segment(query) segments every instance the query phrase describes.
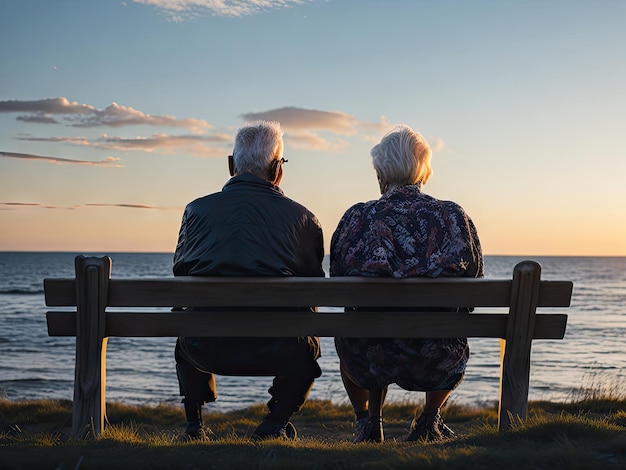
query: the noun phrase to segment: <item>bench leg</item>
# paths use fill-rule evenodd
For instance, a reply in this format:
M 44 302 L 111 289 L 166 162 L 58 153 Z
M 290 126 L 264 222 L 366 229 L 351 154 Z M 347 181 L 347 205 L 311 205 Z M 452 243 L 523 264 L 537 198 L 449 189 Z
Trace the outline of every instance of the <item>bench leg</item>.
M 106 371 L 106 353 L 107 339 L 105 335 L 105 313 L 111 267 L 111 258 L 88 258 L 79 255 L 75 260 L 76 277 L 77 281 L 76 352 L 72 429 L 71 433 L 73 437 L 82 438 L 99 435 L 104 429 L 106 408 L 105 401 Z
M 517 420 L 527 418 L 532 338 L 534 334 L 536 308 L 538 300 L 541 268 L 538 263 L 531 261 L 526 261 L 518 264 L 514 269 L 510 311 L 506 337 L 501 343 L 501 364 L 499 418 L 498 430 L 506 430 Z

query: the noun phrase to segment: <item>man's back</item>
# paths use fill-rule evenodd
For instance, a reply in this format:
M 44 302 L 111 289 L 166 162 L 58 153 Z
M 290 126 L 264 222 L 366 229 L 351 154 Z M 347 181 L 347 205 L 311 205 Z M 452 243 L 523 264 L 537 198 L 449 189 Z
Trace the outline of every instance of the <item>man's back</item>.
M 321 266 L 323 255 L 322 230 L 315 216 L 303 206 L 284 196 L 278 187 L 251 174 L 245 174 L 231 178 L 221 191 L 195 200 L 186 207 L 174 260 L 174 275 L 225 276 L 263 275 L 274 276 L 324 276 Z

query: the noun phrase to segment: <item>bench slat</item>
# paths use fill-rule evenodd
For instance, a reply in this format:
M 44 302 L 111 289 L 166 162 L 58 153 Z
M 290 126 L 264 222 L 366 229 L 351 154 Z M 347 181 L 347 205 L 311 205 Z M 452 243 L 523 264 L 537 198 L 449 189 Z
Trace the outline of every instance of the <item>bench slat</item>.
M 484 313 L 465 314 L 434 312 L 382 312 L 310 313 L 298 311 L 289 312 L 265 312 L 261 315 L 257 312 L 158 312 L 150 313 L 128 312 L 111 312 L 107 314 L 105 334 L 109 336 L 129 337 L 208 336 L 231 336 L 252 337 L 277 335 L 275 325 L 279 324 L 281 336 L 295 336 L 312 335 L 324 337 L 343 336 L 352 337 L 482 337 L 505 338 L 508 314 Z M 567 314 L 537 314 L 534 339 L 562 339 L 565 333 Z M 76 332 L 76 312 L 71 312 L 47 311 L 48 330 L 49 336 L 74 336 Z
M 108 305 L 114 307 L 153 307 L 227 305 L 256 307 L 307 306 L 311 305 L 331 307 L 348 305 L 379 306 L 383 303 L 389 307 L 414 306 L 446 307 L 453 306 L 496 307 L 510 306 L 511 280 L 491 280 L 467 278 L 419 278 L 401 279 L 354 277 L 330 278 L 304 278 L 300 277 L 270 278 L 239 278 L 236 286 L 227 278 L 178 277 L 162 279 L 110 279 L 109 285 Z M 44 279 L 46 305 L 51 307 L 76 306 L 75 279 Z M 541 281 L 538 307 L 569 307 L 573 284 L 568 281 Z M 450 289 L 452 283 L 455 287 L 452 294 Z

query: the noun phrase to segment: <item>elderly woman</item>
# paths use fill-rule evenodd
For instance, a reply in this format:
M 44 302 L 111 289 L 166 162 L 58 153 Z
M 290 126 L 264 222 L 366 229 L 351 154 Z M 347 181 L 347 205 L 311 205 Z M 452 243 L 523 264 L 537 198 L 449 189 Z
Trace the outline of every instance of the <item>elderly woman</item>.
M 483 261 L 480 243 L 473 222 L 460 206 L 454 202 L 438 200 L 424 193 L 422 187 L 432 174 L 431 150 L 423 137 L 407 126 L 399 126 L 384 137 L 379 144 L 372 148 L 371 153 L 382 196 L 377 200 L 356 204 L 347 210 L 340 221 L 331 241 L 330 276 L 385 276 L 394 278 L 452 276 L 483 277 Z M 467 339 L 417 339 L 335 338 L 343 382 L 355 412 L 354 441 L 384 442 L 382 410 L 388 386 L 394 383 L 405 390 L 426 392 L 423 410 L 411 423 L 407 441 L 444 439 L 455 433 L 443 423 L 439 410 L 463 378 L 469 355 Z

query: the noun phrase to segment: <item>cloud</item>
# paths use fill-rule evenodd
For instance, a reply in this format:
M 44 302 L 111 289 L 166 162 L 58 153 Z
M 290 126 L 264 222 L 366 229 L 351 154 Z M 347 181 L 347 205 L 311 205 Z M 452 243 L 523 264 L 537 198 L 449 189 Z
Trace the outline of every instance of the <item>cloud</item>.
M 18 137 L 18 140 L 37 142 L 67 143 L 73 145 L 90 147 L 112 151 L 141 151 L 150 153 L 157 151 L 162 154 L 171 155 L 178 155 L 182 154 L 200 157 L 224 156 L 228 146 L 232 145 L 233 139 L 231 135 L 223 133 L 215 133 L 210 135 L 181 135 L 155 134 L 149 137 L 143 137 L 125 138 L 103 134 L 99 138 L 90 139 L 83 137 L 34 137 L 28 136 Z
M 29 115 L 17 116 L 16 120 L 30 123 L 51 124 L 57 124 L 60 122 L 49 115 L 37 114 L 35 115 Z
M 119 203 L 115 204 L 109 203 L 92 203 L 69 206 L 58 206 L 38 203 L 20 202 L 5 202 L 0 204 L 0 209 L 7 210 L 15 210 L 15 208 L 52 209 L 60 209 L 69 210 L 82 209 L 96 207 L 123 208 L 157 210 L 170 211 L 174 210 L 178 211 L 182 211 L 184 207 L 157 206 L 141 204 Z
M 71 102 L 66 98 L 63 97 L 59 98 L 49 98 L 38 100 L 25 101 L 19 100 L 0 101 L 0 112 L 25 112 L 34 113 L 57 114 L 81 114 L 90 113 L 96 109 L 92 106 L 81 104 L 75 102 Z
M 321 137 L 313 132 L 301 131 L 303 132 L 291 132 L 286 136 L 286 140 L 295 148 L 333 152 L 340 153 L 346 149 L 350 144 L 344 139 L 337 139 L 331 140 Z
M 204 120 L 196 119 L 181 119 L 168 115 L 150 115 L 131 107 L 120 105 L 115 102 L 103 109 L 98 109 L 93 106 L 76 102 L 70 102 L 66 97 L 26 101 L 16 100 L 0 101 L 0 113 L 26 113 L 19 116 L 15 119 L 25 122 L 48 124 L 61 124 L 72 127 L 81 128 L 109 127 L 113 128 L 142 125 L 159 126 L 179 128 L 185 128 L 195 133 L 201 133 L 213 127 Z
M 38 155 L 20 153 L 0 151 L 0 157 L 12 158 L 30 160 L 39 161 L 43 161 L 54 164 L 71 164 L 95 166 L 101 166 L 119 168 L 123 166 L 118 163 L 121 159 L 113 157 L 108 157 L 99 161 L 91 161 L 71 159 L 59 157 L 42 156 Z
M 58 206 L 36 203 L 12 202 L 6 202 L 4 203 L 0 203 L 0 208 L 3 210 L 15 210 L 15 208 L 32 208 L 55 209 L 74 209 L 78 206 Z
M 91 144 L 88 138 L 82 137 L 41 137 L 24 136 L 15 138 L 18 140 L 33 142 L 63 143 L 68 143 L 73 145 L 86 146 L 90 146 Z
M 208 14 L 214 16 L 239 17 L 252 15 L 260 12 L 274 9 L 285 8 L 305 3 L 308 0 L 133 0 L 135 3 L 149 5 L 153 6 L 162 11 L 168 16 L 170 20 L 179 22 L 191 18 Z
M 285 107 L 261 112 L 246 113 L 240 116 L 247 121 L 266 120 L 272 120 L 279 121 L 285 130 L 318 129 L 325 130 L 335 134 L 344 135 L 352 135 L 357 133 L 359 127 L 365 126 L 369 125 L 348 114 L 334 111 L 325 111 L 292 107 Z
M 54 164 L 73 164 L 93 166 L 103 166 L 119 168 L 123 166 L 118 163 L 121 159 L 113 157 L 108 157 L 99 161 L 92 161 L 71 159 L 60 157 L 41 156 L 37 155 L 0 151 L 0 157 L 23 159 L 28 160 L 43 161 Z
M 141 204 L 119 203 L 115 204 L 105 203 L 88 203 L 79 207 L 108 207 L 125 208 L 138 209 L 161 210 L 183 210 L 183 207 L 175 207 L 157 206 Z
M 381 135 L 393 126 L 382 115 L 379 122 L 366 122 L 346 113 L 335 111 L 327 111 L 294 107 L 284 107 L 261 112 L 251 112 L 243 114 L 240 117 L 247 121 L 266 120 L 278 120 L 285 131 L 286 140 L 296 147 L 318 150 L 340 152 L 348 146 L 348 141 L 334 136 L 352 137 L 357 135 L 363 139 L 369 141 L 375 139 L 371 134 Z M 333 137 L 324 137 L 322 133 L 329 133 L 334 135 Z
M 8 203 L 3 203 L 3 205 L 10 206 L 18 206 L 37 207 L 41 207 L 42 205 L 38 203 L 26 203 L 14 202 L 10 202 Z
M 436 137 L 430 137 L 427 139 L 431 148 L 432 152 L 438 152 L 442 151 L 445 145 L 443 139 Z
M 93 146 L 110 150 L 137 150 L 147 152 L 152 152 L 156 150 L 164 154 L 179 154 L 184 153 L 188 155 L 205 157 L 222 156 L 227 152 L 226 144 L 232 144 L 232 136 L 221 133 L 205 136 L 189 135 L 178 135 L 174 136 L 165 134 L 155 134 L 149 137 L 139 137 L 131 138 L 111 137 L 105 134 L 97 141 L 92 144 Z

